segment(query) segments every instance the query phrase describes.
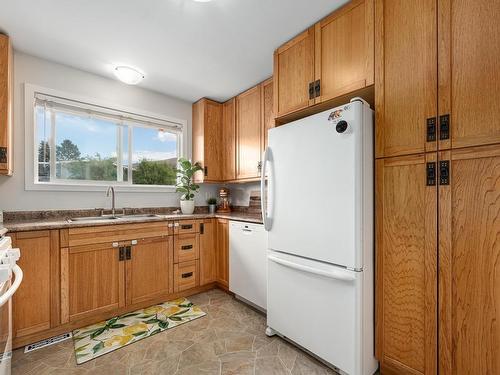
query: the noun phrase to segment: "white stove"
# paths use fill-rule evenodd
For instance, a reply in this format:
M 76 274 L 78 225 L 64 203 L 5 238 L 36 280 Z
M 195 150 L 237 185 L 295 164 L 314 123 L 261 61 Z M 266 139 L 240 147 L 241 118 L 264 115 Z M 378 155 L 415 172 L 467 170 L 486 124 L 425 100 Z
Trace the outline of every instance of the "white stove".
M 12 302 L 12 295 L 18 290 L 23 278 L 23 273 L 21 269 L 16 263 L 20 257 L 20 249 L 12 249 L 12 242 L 10 237 L 2 236 L 0 239 L 0 374 L 5 374 L 7 375 L 11 373 L 12 339 L 12 320 L 11 316 Z

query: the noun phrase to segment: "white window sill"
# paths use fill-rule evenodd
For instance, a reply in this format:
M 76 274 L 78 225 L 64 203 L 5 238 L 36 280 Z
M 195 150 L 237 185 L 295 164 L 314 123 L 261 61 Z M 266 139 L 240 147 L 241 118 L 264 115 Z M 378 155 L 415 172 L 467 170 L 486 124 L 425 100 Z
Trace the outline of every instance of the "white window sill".
M 30 191 L 57 191 L 80 192 L 101 192 L 106 191 L 108 186 L 113 186 L 116 192 L 143 193 L 147 192 L 150 193 L 175 193 L 177 189 L 173 186 L 145 185 L 125 185 L 111 182 L 108 184 L 69 184 L 47 183 L 26 183 L 25 190 Z

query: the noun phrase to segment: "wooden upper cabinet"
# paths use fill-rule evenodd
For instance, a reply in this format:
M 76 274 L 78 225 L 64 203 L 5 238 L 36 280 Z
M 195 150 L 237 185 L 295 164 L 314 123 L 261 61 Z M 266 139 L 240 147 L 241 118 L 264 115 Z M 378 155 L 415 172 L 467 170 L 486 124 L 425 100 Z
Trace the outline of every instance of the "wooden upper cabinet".
M 205 169 L 195 175 L 195 182 L 218 182 L 222 180 L 222 155 L 221 151 L 222 127 L 222 104 L 205 98 L 193 104 L 193 124 L 192 128 L 193 146 L 192 158 L 193 162 L 200 162 Z
M 216 253 L 217 255 L 216 232 L 216 219 L 204 219 L 200 224 L 200 235 L 199 233 L 200 243 L 199 253 L 200 259 L 200 285 L 204 285 L 213 282 L 217 281 L 217 260 Z
M 240 180 L 253 179 L 260 177 L 261 145 L 262 120 L 261 109 L 261 90 L 260 86 L 255 86 L 236 97 L 236 121 L 237 171 L 236 178 Z
M 449 163 L 449 185 L 440 185 L 439 190 L 439 276 L 439 307 L 439 328 L 440 364 L 439 373 L 443 375 L 462 374 L 500 374 L 500 328 L 498 324 L 500 320 L 500 166 L 500 148 L 496 145 L 452 150 L 440 153 L 440 160 Z
M 166 237 L 162 237 L 138 240 L 136 245 L 130 245 L 130 255 L 126 262 L 127 283 L 126 290 L 126 296 L 127 304 L 133 304 L 168 295 L 173 292 L 173 235 Z
M 262 153 L 267 146 L 268 142 L 268 130 L 274 127 L 275 123 L 273 93 L 273 78 L 271 78 L 261 83 L 262 97 L 262 142 L 261 140 L 262 148 Z
M 12 120 L 13 72 L 13 53 L 9 37 L 0 33 L 0 175 L 11 175 L 13 166 L 12 158 L 13 154 L 12 149 Z
M 449 115 L 450 136 L 449 140 L 439 140 L 441 149 L 500 143 L 500 26 L 500 5 L 498 1 L 484 0 L 467 1 L 446 0 L 438 1 L 439 9 L 439 116 Z
M 353 0 L 277 49 L 274 54 L 274 98 L 275 112 L 277 118 L 305 109 L 316 104 L 328 102 L 333 99 L 366 87 L 374 85 L 374 0 Z
M 319 80 L 320 94 L 315 98 L 316 104 L 374 84 L 374 7 L 373 0 L 354 0 L 316 24 L 315 29 L 315 81 Z
M 236 121 L 235 98 L 233 98 L 223 104 L 223 118 L 222 141 L 222 162 L 223 168 L 222 175 L 222 179 L 226 181 L 236 179 Z
M 18 264 L 23 271 L 24 276 L 21 285 L 13 297 L 13 337 L 18 338 L 42 331 L 58 325 L 60 317 L 59 310 L 59 230 L 39 231 L 12 233 L 13 247 L 20 248 L 21 254 Z
M 437 137 L 432 141 L 427 141 L 427 124 L 432 127 L 432 120 L 437 133 L 437 33 L 436 0 L 407 1 L 395 0 L 375 0 L 375 60 L 376 72 L 375 76 L 376 110 L 376 157 L 383 157 L 409 154 L 436 150 Z
M 274 82 L 274 104 L 277 117 L 305 108 L 314 103 L 314 98 L 310 99 L 309 88 L 310 83 L 314 81 L 314 27 L 312 27 L 277 49 L 274 54 L 274 70 L 273 74 Z
M 435 163 L 437 158 L 434 153 L 390 158 L 376 160 L 376 306 L 376 355 L 381 364 L 381 373 L 405 375 L 426 374 L 436 374 L 437 360 L 437 221 L 437 186 L 427 186 L 426 175 L 427 163 Z

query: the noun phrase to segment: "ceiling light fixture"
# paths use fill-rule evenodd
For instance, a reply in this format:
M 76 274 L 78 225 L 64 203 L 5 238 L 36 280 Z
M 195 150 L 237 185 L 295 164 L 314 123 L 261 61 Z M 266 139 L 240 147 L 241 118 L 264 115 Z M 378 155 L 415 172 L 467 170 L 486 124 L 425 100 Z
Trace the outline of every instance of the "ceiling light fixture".
M 125 66 L 116 66 L 114 69 L 114 73 L 117 78 L 121 81 L 127 84 L 132 85 L 138 84 L 138 83 L 144 79 L 144 74 L 141 72 L 131 67 Z

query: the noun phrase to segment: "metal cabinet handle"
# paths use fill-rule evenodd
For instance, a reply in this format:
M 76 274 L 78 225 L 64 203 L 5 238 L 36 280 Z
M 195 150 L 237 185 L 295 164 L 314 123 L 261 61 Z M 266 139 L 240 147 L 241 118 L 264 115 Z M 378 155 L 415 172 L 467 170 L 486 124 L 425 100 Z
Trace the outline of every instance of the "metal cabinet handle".
M 193 276 L 193 272 L 186 272 L 188 273 L 184 273 L 180 276 L 183 278 L 188 278 Z
M 117 242 L 113 242 L 112 245 L 112 247 L 117 248 L 119 247 L 119 243 Z
M 188 250 L 193 249 L 193 245 L 183 245 L 182 247 L 181 245 L 181 250 Z
M 191 224 L 183 224 L 185 225 L 181 225 L 181 229 L 187 230 L 188 229 L 192 229 L 193 227 L 193 225 Z

